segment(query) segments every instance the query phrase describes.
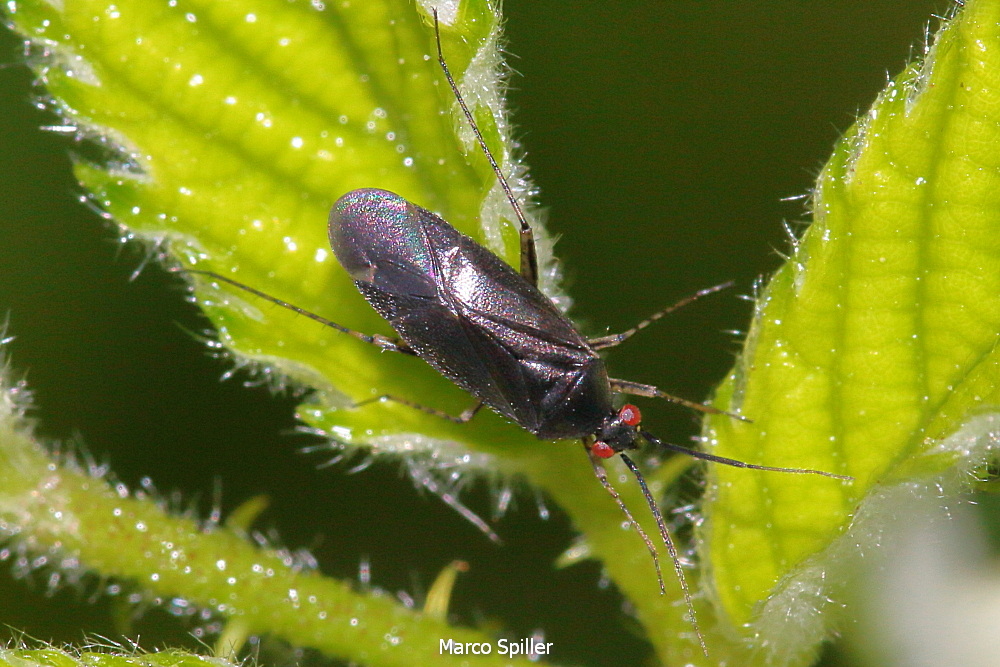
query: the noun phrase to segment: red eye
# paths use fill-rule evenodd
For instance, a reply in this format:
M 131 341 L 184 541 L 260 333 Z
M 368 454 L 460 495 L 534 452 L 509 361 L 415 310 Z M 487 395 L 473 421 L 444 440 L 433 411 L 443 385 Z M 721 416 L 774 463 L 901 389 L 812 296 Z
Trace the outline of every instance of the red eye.
M 627 404 L 620 409 L 619 415 L 624 423 L 630 426 L 635 426 L 639 424 L 641 420 L 641 414 L 639 410 L 635 405 Z
M 606 443 L 601 441 L 596 441 L 591 447 L 591 452 L 597 457 L 605 459 L 612 457 L 617 453 L 611 446 Z

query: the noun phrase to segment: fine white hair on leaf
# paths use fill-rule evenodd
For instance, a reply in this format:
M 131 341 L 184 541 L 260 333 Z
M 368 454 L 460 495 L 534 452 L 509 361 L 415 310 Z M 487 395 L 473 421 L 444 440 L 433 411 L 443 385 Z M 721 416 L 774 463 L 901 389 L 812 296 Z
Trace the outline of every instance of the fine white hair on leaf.
M 955 460 L 955 465 L 938 475 L 875 488 L 859 506 L 850 527 L 825 550 L 808 561 L 779 584 L 762 608 L 750 627 L 758 637 L 767 637 L 767 665 L 779 665 L 800 662 L 831 634 L 828 611 L 843 604 L 845 589 L 863 566 L 865 560 L 882 551 L 885 542 L 901 523 L 914 523 L 913 508 L 929 506 L 944 507 L 968 490 L 973 471 L 991 462 L 1000 450 L 1000 413 L 985 413 L 971 418 L 951 436 L 930 444 L 923 454 L 930 459 L 950 454 Z

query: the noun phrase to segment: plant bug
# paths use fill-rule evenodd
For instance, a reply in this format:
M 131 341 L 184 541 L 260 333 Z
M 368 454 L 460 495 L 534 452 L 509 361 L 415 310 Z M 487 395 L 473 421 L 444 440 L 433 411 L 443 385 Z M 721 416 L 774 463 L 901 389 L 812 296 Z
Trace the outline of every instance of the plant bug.
M 848 481 L 850 477 L 817 470 L 755 465 L 667 443 L 642 428 L 639 409 L 629 404 L 614 408 L 615 394 L 628 394 L 669 400 L 700 411 L 744 418 L 667 394 L 654 386 L 609 377 L 599 351 L 615 347 L 660 318 L 695 299 L 728 286 L 722 285 L 700 291 L 619 334 L 587 339 L 537 286 L 538 270 L 534 234 L 500 166 L 491 153 L 449 69 L 443 53 L 437 11 L 433 13 L 438 62 L 473 133 L 505 193 L 520 228 L 520 267 L 516 270 L 432 212 L 386 190 L 364 189 L 348 192 L 334 204 L 329 217 L 329 241 L 336 256 L 368 303 L 393 327 L 399 338 L 362 334 L 219 274 L 194 270 L 185 272 L 206 275 L 268 300 L 379 348 L 418 357 L 477 399 L 473 406 L 457 417 L 389 395 L 373 400 L 393 400 L 459 423 L 469 421 L 484 405 L 543 440 L 577 439 L 583 443 L 596 476 L 642 538 L 653 560 L 661 593 L 665 591 L 657 549 L 609 481 L 600 460 L 619 455 L 638 482 L 675 568 L 693 627 L 703 651 L 708 654 L 676 548 L 642 473 L 626 452 L 639 448 L 641 441 L 707 461 L 756 470 L 820 475 Z M 494 534 L 478 517 L 462 512 L 489 535 Z

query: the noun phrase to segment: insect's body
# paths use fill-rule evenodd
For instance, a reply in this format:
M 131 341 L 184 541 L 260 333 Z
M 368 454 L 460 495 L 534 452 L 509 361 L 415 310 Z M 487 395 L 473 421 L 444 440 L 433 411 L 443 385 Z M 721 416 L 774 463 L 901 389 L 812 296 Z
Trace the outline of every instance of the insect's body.
M 392 193 L 372 188 L 349 192 L 335 204 L 330 214 L 329 232 L 332 249 L 366 299 L 419 357 L 486 405 L 543 440 L 582 438 L 596 434 L 614 412 L 610 382 L 602 359 L 555 304 L 502 260 L 436 215 Z

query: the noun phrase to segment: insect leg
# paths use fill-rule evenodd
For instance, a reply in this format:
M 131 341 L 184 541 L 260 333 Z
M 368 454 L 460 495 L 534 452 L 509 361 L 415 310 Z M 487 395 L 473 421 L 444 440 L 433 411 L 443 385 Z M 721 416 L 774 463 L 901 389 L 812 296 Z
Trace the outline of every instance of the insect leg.
M 443 54 L 437 9 L 432 9 L 437 50 L 439 63 L 458 103 L 474 135 L 497 178 L 515 214 L 520 226 L 520 275 L 537 288 L 538 275 L 537 254 L 533 230 L 527 222 L 521 207 L 500 167 L 486 143 L 479 128 L 452 75 Z
M 752 420 L 737 414 L 725 411 L 706 405 L 678 397 L 663 391 L 654 386 L 613 378 L 609 380 L 612 391 L 622 393 L 652 398 L 661 398 L 680 405 L 702 412 L 710 414 L 722 414 L 752 424 Z
M 459 424 L 463 424 L 469 422 L 480 410 L 483 406 L 483 401 L 477 401 L 474 405 L 467 409 L 457 416 L 449 414 L 439 410 L 390 395 L 382 395 L 376 397 L 357 402 L 354 407 L 360 407 L 377 402 L 388 401 L 404 405 L 413 409 Z
M 625 332 L 595 338 L 588 341 L 591 348 L 597 350 L 615 347 L 668 314 L 693 302 L 705 296 L 731 287 L 734 283 L 731 281 L 703 289 L 650 316 Z
M 406 343 L 397 338 L 391 338 L 377 334 L 369 335 L 347 328 L 319 315 L 306 310 L 215 272 L 190 269 L 171 269 L 171 273 L 199 275 L 207 277 L 213 280 L 220 281 L 278 305 L 341 332 L 352 336 L 362 341 L 385 350 L 416 356 L 416 353 Z

